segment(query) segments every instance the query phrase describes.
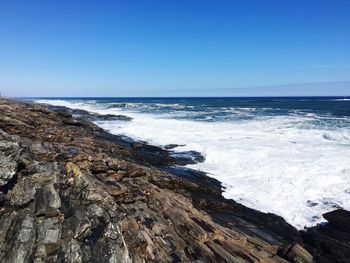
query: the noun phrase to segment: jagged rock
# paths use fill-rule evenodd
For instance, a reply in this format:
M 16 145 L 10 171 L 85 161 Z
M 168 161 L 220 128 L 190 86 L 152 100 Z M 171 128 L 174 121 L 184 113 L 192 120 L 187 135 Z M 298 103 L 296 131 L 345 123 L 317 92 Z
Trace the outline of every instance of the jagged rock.
M 0 129 L 0 191 L 7 192 L 6 185 L 12 181 L 16 179 L 14 177 L 17 171 L 18 163 L 18 157 L 20 153 L 20 148 L 14 137 L 9 135 L 5 133 Z
M 59 212 L 59 208 L 61 207 L 61 203 L 59 195 L 52 184 L 49 184 L 44 186 L 36 191 L 36 215 L 39 216 L 43 216 L 50 217 L 57 216 Z
M 163 148 L 168 150 L 183 146 L 184 146 L 186 145 L 172 144 L 168 144 L 164 146 L 165 147 Z
M 75 117 L 84 119 L 90 121 L 131 121 L 132 119 L 133 118 L 123 115 L 103 114 L 93 113 L 85 110 L 77 109 L 71 109 L 63 106 L 59 106 L 47 105 L 48 108 L 56 111 L 60 112 L 60 116 L 61 115 L 68 118 L 73 116 Z
M 350 212 L 342 209 L 338 209 L 340 210 L 337 210 L 323 214 L 323 216 L 331 225 L 340 230 L 350 231 Z
M 0 198 L 0 257 L 3 262 L 102 262 L 287 262 L 311 262 L 307 249 L 317 258 L 321 257 L 340 262 L 348 255 L 345 249 L 348 245 L 345 234 L 335 235 L 313 229 L 301 234 L 279 216 L 259 212 L 222 197 L 222 184 L 203 173 L 174 165 L 203 161 L 202 155 L 192 152 L 184 153 L 184 157 L 175 155 L 171 151 L 142 142 L 136 142 L 124 136 L 112 135 L 85 119 L 73 117 L 77 113 L 66 109 L 49 109 L 45 106 L 0 99 L 0 169 L 1 173 Z M 337 225 L 344 224 L 337 219 L 329 220 Z M 318 238 L 322 234 L 322 243 Z
M 51 217 L 53 218 L 38 219 L 38 235 L 37 239 L 38 249 L 36 256 L 37 257 L 45 257 L 58 251 L 60 247 L 61 233 L 61 228 L 60 219 L 57 217 Z
M 342 263 L 349 262 L 350 258 L 350 233 L 349 228 L 350 222 L 349 211 L 341 210 L 342 209 L 329 212 L 324 214 L 323 217 L 330 223 L 321 224 L 314 227 L 308 229 L 304 232 L 302 234 L 304 241 L 309 248 L 317 262 L 331 263 L 332 262 L 338 262 Z
M 30 212 L 21 211 L 19 212 L 13 212 L 6 214 L 6 218 L 1 217 L 1 223 L 0 256 L 3 262 L 12 262 L 21 263 L 30 262 L 33 256 L 35 244 L 36 243 L 32 241 L 36 239 L 35 238 L 36 231 L 35 230 L 35 221 Z
M 9 198 L 11 205 L 16 206 L 23 206 L 34 200 L 35 195 L 37 190 L 36 187 L 38 183 L 34 181 L 36 180 L 32 180 L 28 178 L 24 178 L 17 183 L 9 194 Z
M 63 244 L 62 245 L 62 250 L 66 252 L 63 258 L 63 262 L 72 263 L 80 263 L 84 262 L 82 260 L 83 256 L 81 252 L 82 250 L 80 246 L 80 243 L 74 239 L 69 239 L 68 241 Z
M 286 255 L 287 259 L 291 260 L 292 262 L 299 263 L 311 263 L 313 262 L 313 258 L 311 254 L 300 245 L 301 244 L 296 243 L 290 248 Z

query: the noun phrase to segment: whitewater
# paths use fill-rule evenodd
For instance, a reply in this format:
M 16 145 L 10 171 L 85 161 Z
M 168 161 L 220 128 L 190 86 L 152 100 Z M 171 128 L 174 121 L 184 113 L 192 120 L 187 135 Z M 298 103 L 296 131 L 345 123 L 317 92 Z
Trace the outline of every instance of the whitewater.
M 151 144 L 162 146 L 169 144 L 180 144 L 174 151 L 196 150 L 205 156 L 205 162 L 187 166 L 206 172 L 210 176 L 221 181 L 225 189 L 223 194 L 227 198 L 233 199 L 249 207 L 265 212 L 274 213 L 283 217 L 287 222 L 300 229 L 323 222 L 322 214 L 339 208 L 350 210 L 350 138 L 349 119 L 335 116 L 322 116 L 309 112 L 263 116 L 258 118 L 246 118 L 235 120 L 210 121 L 212 114 L 205 115 L 206 121 L 191 119 L 191 107 L 178 103 L 163 103 L 156 105 L 159 109 L 167 107 L 178 111 L 169 110 L 163 112 L 141 111 L 137 110 L 140 105 L 127 103 L 121 107 L 113 107 L 113 103 L 98 103 L 94 100 L 37 99 L 36 102 L 85 110 L 102 114 L 123 114 L 133 118 L 132 122 L 108 121 L 98 121 L 98 125 L 114 134 L 122 134 L 137 140 L 147 141 Z M 256 108 L 231 107 L 220 109 L 228 116 L 254 116 Z M 340 123 L 339 127 L 333 126 Z M 326 120 L 325 125 L 321 125 Z

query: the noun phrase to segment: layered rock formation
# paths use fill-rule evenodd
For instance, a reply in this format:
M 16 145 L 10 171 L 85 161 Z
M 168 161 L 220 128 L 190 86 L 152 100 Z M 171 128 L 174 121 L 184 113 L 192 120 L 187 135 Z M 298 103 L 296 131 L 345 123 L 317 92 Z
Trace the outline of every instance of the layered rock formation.
M 176 156 L 169 147 L 164 149 L 110 134 L 88 121 L 99 116 L 79 112 L 79 118 L 74 118 L 76 113 L 64 108 L 50 109 L 46 106 L 0 99 L 0 262 L 211 262 L 310 262 L 314 259 L 321 262 L 348 262 L 349 236 L 344 230 L 341 237 L 335 233 L 350 221 L 347 213 L 329 217 L 331 224 L 317 227 L 301 234 L 280 217 L 272 214 L 267 214 L 247 208 L 231 200 L 224 200 L 220 183 L 202 173 L 175 166 L 204 160 L 199 153 L 189 152 Z M 329 249 L 332 240 L 338 244 L 337 249 Z M 121 120 L 130 120 L 126 117 L 117 116 Z

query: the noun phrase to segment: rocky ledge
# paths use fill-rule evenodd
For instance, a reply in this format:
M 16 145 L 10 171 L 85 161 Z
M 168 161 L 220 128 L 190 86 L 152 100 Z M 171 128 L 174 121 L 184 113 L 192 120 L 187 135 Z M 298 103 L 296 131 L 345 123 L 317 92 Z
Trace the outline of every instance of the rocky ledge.
M 46 106 L 15 101 L 0 98 L 0 257 L 3 262 L 160 262 L 350 262 L 350 217 L 348 211 L 340 210 L 324 215 L 329 223 L 299 232 L 277 215 L 259 212 L 222 197 L 222 188 L 219 182 L 202 173 L 177 166 L 203 160 L 200 154 L 191 152 L 176 155 L 171 151 L 172 147 L 159 148 L 142 142 L 136 142 L 126 137 L 112 135 L 88 121 L 98 116 L 84 113 L 73 113 L 66 109 L 50 109 Z M 80 114 L 79 118 L 75 118 L 74 114 Z M 123 120 L 130 120 L 119 116 Z

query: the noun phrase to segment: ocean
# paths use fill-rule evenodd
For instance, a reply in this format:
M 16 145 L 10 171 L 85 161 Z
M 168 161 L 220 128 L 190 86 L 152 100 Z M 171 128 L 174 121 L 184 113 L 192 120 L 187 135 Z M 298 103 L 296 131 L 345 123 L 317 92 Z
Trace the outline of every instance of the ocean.
M 252 208 L 282 216 L 286 221 L 299 229 L 323 222 L 322 214 L 341 207 L 350 211 L 350 97 L 278 97 L 274 98 L 36 98 L 36 102 L 87 110 L 103 114 L 122 114 L 133 118 L 132 122 L 110 121 L 99 121 L 95 123 L 114 134 L 121 134 L 159 146 L 174 144 L 180 145 L 174 151 L 194 150 L 202 153 L 206 157 L 204 162 L 188 166 L 189 168 L 201 170 L 222 182 L 225 188 L 224 195 Z

